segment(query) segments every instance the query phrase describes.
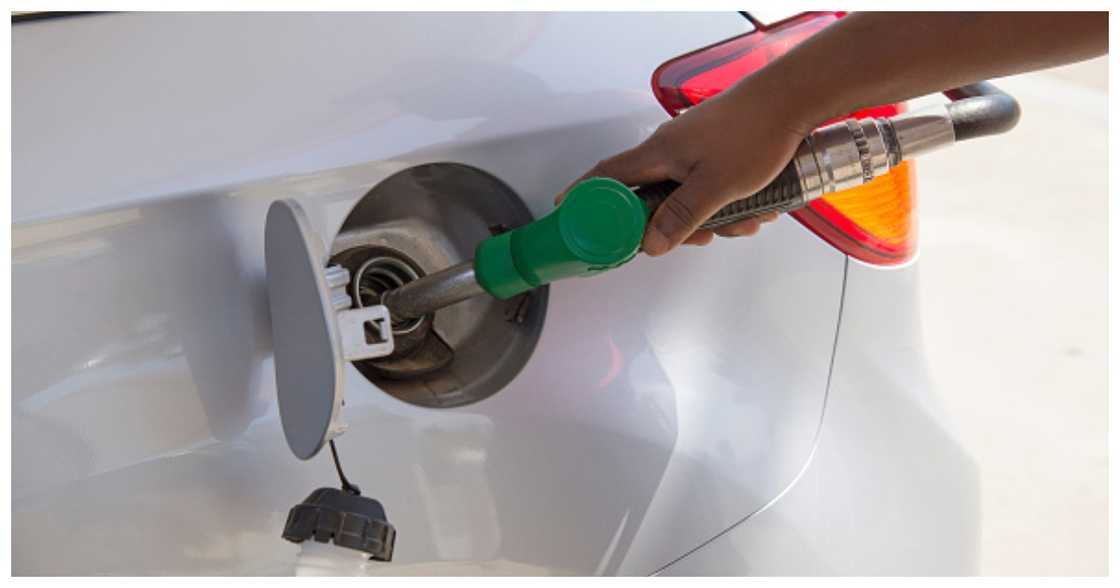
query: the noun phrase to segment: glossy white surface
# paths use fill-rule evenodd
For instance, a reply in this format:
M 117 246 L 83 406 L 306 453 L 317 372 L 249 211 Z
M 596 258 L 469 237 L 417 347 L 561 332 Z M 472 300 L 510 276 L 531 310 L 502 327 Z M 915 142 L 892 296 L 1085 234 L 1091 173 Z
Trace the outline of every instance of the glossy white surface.
M 504 136 L 550 129 L 575 133 L 573 126 L 629 117 L 627 141 L 638 141 L 659 119 L 648 81 L 654 67 L 678 54 L 751 29 L 748 21 L 734 14 L 446 14 L 210 14 L 115 14 L 22 24 L 13 29 L 13 221 L 22 222 L 82 210 L 127 204 L 269 177 L 284 177 L 389 158 L 436 146 L 485 142 Z M 545 167 L 559 176 L 606 153 L 577 151 L 536 155 L 533 175 Z
M 268 203 L 280 197 L 298 197 L 327 242 L 359 196 L 390 173 L 421 162 L 456 161 L 478 166 L 509 182 L 538 216 L 551 208 L 551 195 L 597 159 L 633 145 L 666 117 L 647 88 L 650 72 L 665 59 L 746 30 L 747 23 L 734 14 L 224 15 L 107 15 L 18 26 L 13 33 L 13 571 L 18 574 L 115 573 L 163 574 L 294 573 L 299 548 L 278 537 L 288 509 L 317 487 L 337 483 L 326 454 L 304 463 L 289 454 L 277 421 L 263 266 L 263 220 Z M 817 434 L 838 310 L 844 258 L 791 220 L 782 218 L 761 236 L 634 262 L 611 274 L 554 285 L 541 343 L 524 371 L 502 392 L 478 404 L 451 410 L 420 409 L 382 394 L 348 367 L 342 461 L 350 477 L 384 504 L 399 534 L 395 560 L 373 573 L 650 573 L 778 495 L 803 466 Z
M 918 265 L 884 271 L 852 260 L 849 265 L 837 352 L 820 443 L 803 477 L 774 504 L 662 572 L 671 575 L 968 575 L 976 573 L 979 537 L 979 479 L 975 463 L 952 430 L 938 397 L 930 387 L 916 299 Z

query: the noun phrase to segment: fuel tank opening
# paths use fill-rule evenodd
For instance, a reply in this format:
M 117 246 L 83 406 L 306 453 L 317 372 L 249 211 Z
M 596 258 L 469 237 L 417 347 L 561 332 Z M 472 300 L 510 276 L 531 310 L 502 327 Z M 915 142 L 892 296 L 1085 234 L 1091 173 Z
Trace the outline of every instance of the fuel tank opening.
M 433 328 L 434 313 L 414 318 L 402 318 L 390 315 L 394 341 L 394 352 L 388 356 L 354 362 L 358 369 L 369 378 L 371 373 L 382 379 L 405 380 L 429 375 L 448 366 L 454 358 L 454 351 Z M 401 252 L 391 248 L 375 246 L 359 246 L 345 251 L 332 258 L 332 262 L 347 268 L 352 276 L 348 291 L 354 304 L 360 308 L 381 304 L 384 294 L 418 278 L 422 273 L 418 265 Z M 367 326 L 367 336 L 372 334 L 373 328 Z
M 473 167 L 450 162 L 415 166 L 388 177 L 360 199 L 348 215 L 331 247 L 331 264 L 339 264 L 351 272 L 348 292 L 357 307 L 381 304 L 385 293 L 425 276 L 471 259 L 478 243 L 501 230 L 518 227 L 533 220 L 529 210 L 513 190 L 492 175 Z M 548 296 L 547 287 L 506 301 L 480 295 L 417 318 L 391 316 L 395 348 L 391 356 L 352 362 L 356 369 L 379 389 L 403 401 L 426 407 L 455 407 L 490 397 L 511 382 L 530 357 L 542 330 Z
M 417 264 L 399 251 L 383 247 L 363 247 L 349 249 L 332 257 L 332 263 L 343 266 L 350 272 L 351 280 L 347 290 L 356 306 L 361 308 L 382 304 L 384 294 L 413 281 L 423 275 Z M 408 334 L 418 329 L 426 320 L 430 321 L 431 315 L 412 318 L 403 318 L 391 315 L 393 334 L 398 337 Z

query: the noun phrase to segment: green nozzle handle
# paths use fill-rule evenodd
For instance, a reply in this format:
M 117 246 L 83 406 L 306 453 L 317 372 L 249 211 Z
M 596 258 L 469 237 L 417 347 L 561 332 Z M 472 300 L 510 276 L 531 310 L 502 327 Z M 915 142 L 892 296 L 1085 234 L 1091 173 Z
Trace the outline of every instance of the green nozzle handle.
M 620 266 L 637 255 L 650 211 L 644 201 L 626 186 L 616 180 L 596 177 L 586 180 L 573 187 L 561 205 L 546 216 L 532 223 L 484 240 L 476 249 L 474 266 L 475 280 L 490 294 L 500 299 L 505 299 L 560 279 L 591 275 Z

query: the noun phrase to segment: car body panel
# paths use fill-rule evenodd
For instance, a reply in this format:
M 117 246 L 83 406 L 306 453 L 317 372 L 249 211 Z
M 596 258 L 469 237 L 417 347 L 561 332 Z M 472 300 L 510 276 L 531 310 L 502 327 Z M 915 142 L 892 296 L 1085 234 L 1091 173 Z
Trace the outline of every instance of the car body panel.
M 737 527 L 661 571 L 666 575 L 967 575 L 977 574 L 979 535 L 979 482 L 977 465 L 957 437 L 931 385 L 923 347 L 917 301 L 913 295 L 919 275 L 917 262 L 886 270 L 850 260 L 837 347 L 821 438 L 804 474 L 781 498 Z
M 552 194 L 598 159 L 634 144 L 666 118 L 648 90 L 649 74 L 667 58 L 749 29 L 735 14 L 239 15 L 127 14 L 30 23 L 16 28 L 13 43 L 14 196 L 13 263 L 13 568 L 16 574 L 123 573 L 157 574 L 291 574 L 300 548 L 279 539 L 287 510 L 318 486 L 337 483 L 326 454 L 302 463 L 287 451 L 277 417 L 263 262 L 263 223 L 268 203 L 287 196 L 299 200 L 327 246 L 356 200 L 385 177 L 408 166 L 435 161 L 465 162 L 495 174 L 520 194 L 537 217 L 551 209 Z M 349 366 L 340 450 L 348 475 L 384 504 L 399 534 L 395 560 L 372 573 L 649 573 L 769 500 L 789 483 L 810 453 L 819 424 L 842 284 L 844 257 L 786 218 L 760 236 L 635 262 L 603 276 L 554 284 L 543 334 L 528 366 L 504 391 L 475 405 L 435 410 L 409 405 L 381 393 Z M 602 37 L 603 46 L 572 40 Z

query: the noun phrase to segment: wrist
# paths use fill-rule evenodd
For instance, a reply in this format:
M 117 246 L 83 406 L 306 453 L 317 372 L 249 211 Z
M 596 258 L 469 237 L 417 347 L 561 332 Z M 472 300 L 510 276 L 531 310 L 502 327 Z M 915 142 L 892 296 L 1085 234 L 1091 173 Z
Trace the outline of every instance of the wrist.
M 744 80 L 742 84 L 742 95 L 749 96 L 752 103 L 761 106 L 767 114 L 792 132 L 806 136 L 825 121 L 846 114 L 852 110 L 844 103 L 842 94 L 838 92 L 822 92 L 821 88 L 826 87 L 814 72 L 814 68 L 805 67 L 797 63 L 795 59 L 778 59 Z

